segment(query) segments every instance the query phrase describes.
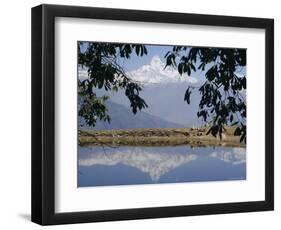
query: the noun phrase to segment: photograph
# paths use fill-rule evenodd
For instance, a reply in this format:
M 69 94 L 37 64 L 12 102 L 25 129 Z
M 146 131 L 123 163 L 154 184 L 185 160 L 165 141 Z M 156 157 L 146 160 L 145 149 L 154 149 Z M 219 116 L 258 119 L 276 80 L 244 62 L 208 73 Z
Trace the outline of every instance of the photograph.
M 233 12 L 217 14 L 202 14 L 196 11 L 162 11 L 156 3 L 154 10 L 150 4 L 147 9 L 81 6 L 41 4 L 32 8 L 31 13 L 31 187 L 31 221 L 41 225 L 49 225 L 132 220 L 209 215 L 240 213 L 274 211 L 274 32 L 274 17 L 242 14 L 238 16 Z M 253 221 L 248 221 L 250 227 Z
M 246 119 L 246 49 L 233 47 L 202 47 L 182 45 L 119 43 L 92 41 L 77 41 L 77 143 L 77 187 L 173 183 L 203 182 L 241 180 L 246 180 L 246 132 L 247 128 Z

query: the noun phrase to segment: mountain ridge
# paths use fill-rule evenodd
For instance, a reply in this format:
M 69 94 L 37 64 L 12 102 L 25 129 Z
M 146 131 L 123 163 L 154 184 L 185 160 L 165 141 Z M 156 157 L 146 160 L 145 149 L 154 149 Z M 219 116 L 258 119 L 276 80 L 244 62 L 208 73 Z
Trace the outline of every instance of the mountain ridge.
M 79 117 L 79 128 L 84 129 L 94 129 L 98 130 L 107 129 L 127 129 L 134 128 L 132 129 L 139 128 L 175 128 L 184 127 L 184 125 L 169 121 L 154 115 L 147 113 L 143 111 L 140 111 L 135 114 L 134 115 L 130 108 L 129 108 L 124 105 L 111 101 L 107 101 L 105 104 L 108 109 L 108 113 L 111 119 L 110 123 L 98 120 L 95 126 L 91 127 L 85 124 L 84 118 Z

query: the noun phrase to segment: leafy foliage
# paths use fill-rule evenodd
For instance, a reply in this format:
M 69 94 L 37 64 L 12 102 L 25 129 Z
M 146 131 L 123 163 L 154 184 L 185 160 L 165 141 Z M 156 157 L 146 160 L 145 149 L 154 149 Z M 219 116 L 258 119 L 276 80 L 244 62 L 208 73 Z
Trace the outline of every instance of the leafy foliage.
M 222 138 L 222 134 L 225 130 L 225 125 L 233 125 L 237 126 L 234 135 L 240 136 L 240 141 L 246 142 L 246 101 L 241 91 L 246 89 L 246 76 L 241 77 L 236 74 L 240 69 L 246 66 L 246 49 L 208 48 L 191 48 L 183 46 L 174 46 L 172 51 L 167 52 L 165 56 L 166 60 L 166 66 L 172 66 L 177 69 L 180 75 L 186 75 L 190 76 L 192 72 L 196 72 L 198 70 L 206 71 L 205 76 L 206 79 L 202 86 L 198 87 L 201 97 L 197 114 L 197 116 L 202 118 L 206 122 L 210 123 L 211 127 L 207 133 L 217 137 L 218 134 L 220 138 Z M 184 99 L 189 105 L 191 93 L 195 88 L 189 87 L 185 94 Z
M 246 102 L 242 91 L 246 89 L 246 76 L 240 76 L 238 73 L 240 69 L 246 66 L 246 50 L 242 49 L 212 48 L 205 48 L 201 47 L 191 48 L 183 46 L 175 46 L 165 55 L 166 63 L 165 68 L 169 66 L 176 68 L 180 75 L 185 75 L 190 76 L 193 72 L 200 71 L 204 71 L 205 75 L 205 82 L 199 87 L 188 87 L 185 93 L 184 99 L 188 105 L 191 101 L 192 90 L 198 89 L 201 97 L 198 107 L 197 116 L 212 125 L 207 133 L 215 137 L 219 136 L 221 139 L 226 125 L 232 125 L 236 127 L 234 135 L 240 136 L 240 141 L 246 142 Z M 130 102 L 130 106 L 134 114 L 148 106 L 145 101 L 140 95 L 142 88 L 139 83 L 134 81 L 128 77 L 124 68 L 120 62 L 130 58 L 133 54 L 140 57 L 147 54 L 147 50 L 145 46 L 140 44 L 97 43 L 96 43 L 86 42 L 78 42 L 78 65 L 82 68 L 88 69 L 88 78 L 78 80 L 79 95 L 83 99 L 79 109 L 79 116 L 83 117 L 88 125 L 94 126 L 98 119 L 110 122 L 110 120 L 105 103 L 108 97 L 97 97 L 95 90 L 96 88 L 100 89 L 117 91 L 123 89 Z
M 119 59 L 125 60 L 130 58 L 133 52 L 140 57 L 147 54 L 147 48 L 143 45 L 134 44 L 100 43 L 92 43 L 78 42 L 78 65 L 82 68 L 88 69 L 88 78 L 83 80 L 79 79 L 78 82 L 79 94 L 83 99 L 78 112 L 79 116 L 83 117 L 88 125 L 94 126 L 97 120 L 98 119 L 110 122 L 110 118 L 107 113 L 107 109 L 104 102 L 109 98 L 107 97 L 98 97 L 94 91 L 95 88 L 102 89 L 107 91 L 112 90 L 117 91 L 120 89 L 125 89 L 125 94 L 129 100 L 132 111 L 135 115 L 137 111 L 147 107 L 146 103 L 139 95 L 142 88 L 138 83 L 131 80 L 126 74 L 125 70 L 119 63 Z

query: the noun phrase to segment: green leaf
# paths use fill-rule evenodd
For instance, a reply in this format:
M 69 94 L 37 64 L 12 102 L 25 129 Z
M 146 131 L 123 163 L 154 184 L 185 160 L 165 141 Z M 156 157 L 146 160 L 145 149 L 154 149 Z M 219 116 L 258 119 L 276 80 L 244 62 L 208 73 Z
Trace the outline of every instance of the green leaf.
M 165 58 L 172 52 L 169 51 L 165 54 L 164 58 Z
M 183 72 L 183 64 L 181 63 L 179 63 L 178 67 L 178 71 L 181 76 Z
M 184 100 L 185 102 L 186 100 L 187 104 L 190 104 L 190 99 L 191 91 L 189 86 L 185 93 Z
M 147 48 L 144 46 L 143 45 L 144 53 L 146 56 L 148 52 L 147 53 Z
M 209 135 L 213 128 L 214 127 L 211 127 L 206 134 L 207 135 Z
M 168 66 L 172 65 L 172 55 L 169 55 L 166 60 L 166 64 L 165 68 Z
M 189 77 L 191 74 L 191 72 L 190 65 L 187 65 L 187 73 Z
M 140 50 L 140 46 L 138 44 L 135 49 L 137 55 L 139 56 Z
M 196 72 L 196 68 L 195 67 L 192 62 L 191 64 L 190 62 L 190 66 L 193 71 Z
M 241 135 L 240 140 L 240 142 L 243 142 L 244 139 L 246 143 L 246 132 L 245 132 Z
M 140 52 L 141 50 L 140 56 L 143 56 L 143 51 L 144 53 L 143 48 L 143 46 L 140 46 Z
M 241 131 L 240 127 L 237 127 L 234 132 L 234 136 L 240 136 L 241 135 Z
M 217 136 L 218 131 L 219 133 L 219 125 L 214 125 L 212 129 L 211 133 L 216 139 Z

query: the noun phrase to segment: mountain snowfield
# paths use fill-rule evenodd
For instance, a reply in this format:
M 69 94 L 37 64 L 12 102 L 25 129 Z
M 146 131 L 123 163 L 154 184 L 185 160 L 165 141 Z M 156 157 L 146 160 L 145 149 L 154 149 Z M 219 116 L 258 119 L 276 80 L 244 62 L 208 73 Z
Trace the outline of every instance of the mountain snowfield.
M 127 72 L 128 76 L 132 79 L 145 85 L 156 84 L 178 83 L 182 83 L 183 82 L 191 84 L 189 85 L 193 85 L 198 82 L 198 78 L 185 75 L 186 76 L 180 76 L 177 69 L 174 68 L 169 66 L 165 68 L 165 65 L 158 55 L 154 55 L 149 64 L 141 66 L 140 68 Z
M 188 76 L 186 75 L 180 76 L 177 69 L 169 66 L 165 68 L 165 64 L 158 55 L 154 55 L 156 56 L 153 56 L 149 64 L 144 65 L 134 70 L 130 70 L 126 72 L 126 75 L 131 79 L 135 81 L 144 85 L 158 84 L 177 83 L 185 82 L 191 84 L 189 85 L 194 85 L 199 82 L 198 74 L 197 73 L 193 73 L 194 76 Z M 87 68 L 78 67 L 78 77 L 80 80 L 84 80 L 88 78 L 88 72 Z

